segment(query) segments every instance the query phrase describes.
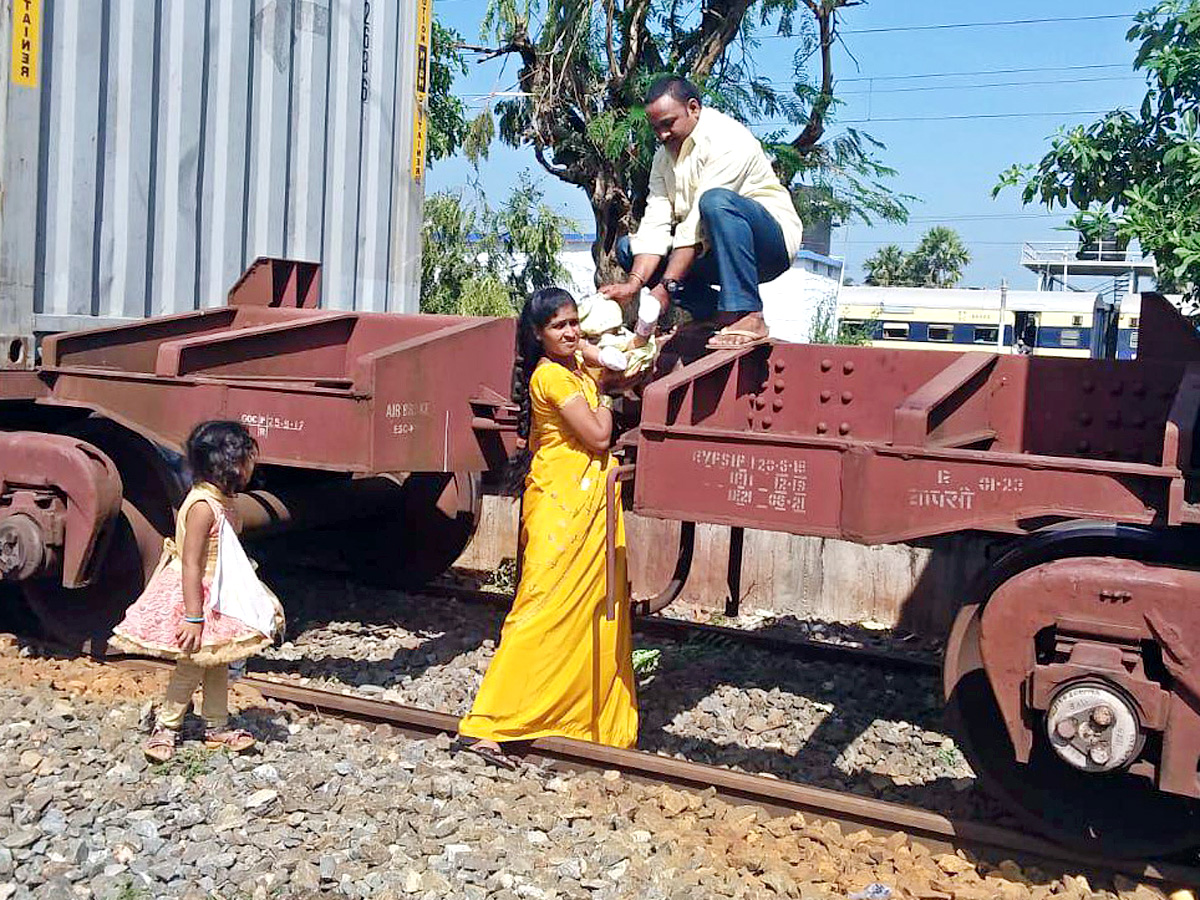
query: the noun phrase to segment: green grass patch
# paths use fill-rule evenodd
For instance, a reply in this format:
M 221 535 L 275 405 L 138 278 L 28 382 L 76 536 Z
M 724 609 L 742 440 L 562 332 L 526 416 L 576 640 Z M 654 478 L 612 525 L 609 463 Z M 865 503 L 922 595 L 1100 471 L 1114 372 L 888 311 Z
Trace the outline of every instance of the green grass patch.
M 132 879 L 125 881 L 116 896 L 116 900 L 148 900 L 151 896 L 150 892 L 147 888 L 136 885 Z
M 213 753 L 218 751 L 209 751 L 203 748 L 189 748 L 179 749 L 170 760 L 164 763 L 155 764 L 152 768 L 153 774 L 161 776 L 180 775 L 191 781 L 210 771 L 210 760 Z M 120 898 L 120 900 L 130 900 L 130 898 Z
M 646 676 L 652 674 L 658 670 L 662 654 L 659 648 L 640 648 L 634 650 L 632 654 L 633 670 L 639 676 Z

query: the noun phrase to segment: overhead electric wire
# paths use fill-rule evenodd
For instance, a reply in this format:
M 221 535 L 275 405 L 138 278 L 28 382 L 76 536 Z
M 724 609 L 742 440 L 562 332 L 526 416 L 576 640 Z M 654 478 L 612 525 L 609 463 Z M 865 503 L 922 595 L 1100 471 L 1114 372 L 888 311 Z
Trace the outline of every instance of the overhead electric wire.
M 873 86 L 844 91 L 835 89 L 836 96 L 903 93 L 998 87 L 1034 86 L 1041 85 L 1067 85 L 1085 83 L 1124 81 L 1144 81 L 1144 76 L 1132 74 L 1095 76 L 1097 77 L 1032 79 L 1019 81 L 986 82 L 959 84 L 925 85 L 909 87 L 873 87 L 875 79 L 837 79 L 837 85 L 866 81 Z M 796 83 L 795 79 L 759 77 L 754 79 L 754 83 L 762 83 L 777 87 L 791 88 Z M 956 73 L 954 77 L 961 77 Z M 967 77 L 965 72 L 962 77 Z
M 1123 19 L 1128 20 L 1132 19 L 1132 14 L 1107 14 L 1080 16 L 1035 18 L 992 21 L 890 26 L 871 28 L 838 30 L 842 34 L 863 34 L 958 29 L 965 28 L 1021 26 L 1028 25 Z
M 870 239 L 855 239 L 845 240 L 835 237 L 831 241 L 831 246 L 836 247 L 845 244 L 850 244 L 854 245 L 865 244 L 884 246 L 891 244 L 899 246 L 917 245 L 921 243 L 921 238 L 907 239 L 888 239 L 879 237 Z M 968 247 L 977 246 L 996 246 L 1000 247 L 1021 246 L 1029 242 L 1024 240 L 1004 241 L 974 240 L 965 239 L 960 236 L 962 243 Z
M 877 88 L 859 89 L 837 92 L 837 96 L 859 96 L 938 91 L 962 90 L 988 88 L 1051 85 L 1068 85 L 1086 83 L 1125 81 L 1144 81 L 1142 77 L 1129 75 L 1085 78 L 1038 79 L 1023 81 L 991 82 L 968 84 L 926 85 L 913 87 L 891 88 Z
M 836 125 L 917 122 L 957 121 L 1020 118 L 1085 116 L 1102 115 L 1113 110 L 1078 110 L 1070 111 L 1019 112 L 1013 113 L 984 113 L 918 116 L 880 117 L 853 119 L 836 119 Z M 784 120 L 772 120 L 750 123 L 755 127 L 778 127 L 793 126 L 797 123 Z
M 885 117 L 840 120 L 840 124 L 861 124 L 885 122 L 921 122 L 994 119 L 1082 116 L 1102 115 L 1112 110 L 1079 110 L 1077 111 L 1059 111 L 1004 113 L 989 114 L 985 113 L 974 114 L 919 116 Z
M 988 113 L 949 115 L 885 117 L 839 120 L 839 124 L 861 124 L 887 122 L 919 122 L 992 119 L 1080 116 L 1102 115 L 1112 110 L 1079 110 L 1071 111 L 1021 112 L 1017 113 Z
M 1084 64 L 1060 66 L 1018 67 L 995 69 L 937 73 L 903 74 L 865 76 L 854 76 L 837 79 L 841 82 L 904 80 L 1009 74 L 1122 68 L 1131 69 L 1129 63 L 1118 63 L 1116 64 Z
M 1115 75 L 1084 78 L 1038 79 L 1022 81 L 988 82 L 969 84 L 925 85 L 912 87 L 890 88 L 870 88 L 838 91 L 836 96 L 869 96 L 908 93 L 1033 86 L 1060 85 L 1128 81 L 1142 81 L 1141 77 L 1134 75 Z M 486 94 L 471 94 L 463 95 L 463 99 L 476 100 L 532 96 L 530 92 L 516 91 L 499 91 Z M 757 79 L 757 81 L 773 85 L 789 85 L 792 83 L 774 79 Z
M 959 214 L 940 216 L 930 214 L 916 217 L 910 217 L 907 221 L 911 223 L 987 220 L 1037 218 L 1045 218 L 1071 215 L 1067 212 L 1042 212 L 1040 213 L 1005 213 L 983 214 Z

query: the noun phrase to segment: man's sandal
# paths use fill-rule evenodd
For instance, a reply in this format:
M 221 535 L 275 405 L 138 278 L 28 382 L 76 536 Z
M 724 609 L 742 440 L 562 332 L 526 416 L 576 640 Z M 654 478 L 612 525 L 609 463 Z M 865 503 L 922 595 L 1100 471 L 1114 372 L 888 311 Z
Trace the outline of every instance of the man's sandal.
M 721 328 L 713 334 L 705 346 L 707 350 L 739 350 L 749 348 L 769 341 L 769 335 L 760 334 L 742 329 L 728 328 Z M 735 344 L 725 344 L 719 342 L 721 337 L 735 337 L 748 339 Z
M 255 746 L 256 741 L 253 735 L 244 729 L 216 729 L 218 730 L 206 730 L 204 739 L 206 747 L 210 749 L 225 749 L 234 753 L 241 753 L 251 749 Z
M 143 744 L 143 752 L 147 759 L 156 763 L 166 763 L 172 759 L 176 748 L 178 733 L 174 730 L 166 728 L 157 728 Z

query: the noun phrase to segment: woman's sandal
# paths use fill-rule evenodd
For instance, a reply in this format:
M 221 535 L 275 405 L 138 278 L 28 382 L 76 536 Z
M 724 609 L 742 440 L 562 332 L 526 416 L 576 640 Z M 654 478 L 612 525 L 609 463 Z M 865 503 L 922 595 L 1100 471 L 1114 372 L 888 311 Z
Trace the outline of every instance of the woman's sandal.
M 518 762 L 502 752 L 483 745 L 477 741 L 469 741 L 459 738 L 452 742 L 450 749 L 456 752 L 465 752 L 473 754 L 482 759 L 490 765 L 509 771 L 515 771 L 518 767 Z
M 166 728 L 157 728 L 143 744 L 143 752 L 147 759 L 152 762 L 162 764 L 170 761 L 174 757 L 178 735 L 176 731 Z
M 255 746 L 256 741 L 253 735 L 243 729 L 206 730 L 204 739 L 206 747 L 210 749 L 219 749 L 223 748 L 234 753 L 241 753 L 249 750 Z

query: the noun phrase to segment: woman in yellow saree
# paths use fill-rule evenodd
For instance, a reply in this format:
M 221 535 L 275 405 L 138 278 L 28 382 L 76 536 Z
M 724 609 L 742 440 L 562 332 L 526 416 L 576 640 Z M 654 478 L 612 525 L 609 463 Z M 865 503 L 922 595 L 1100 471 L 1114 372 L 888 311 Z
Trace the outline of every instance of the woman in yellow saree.
M 595 349 L 581 344 L 577 309 L 570 293 L 550 287 L 530 296 L 519 319 L 512 394 L 520 409 L 518 432 L 527 442 L 521 530 L 522 571 L 514 602 L 503 624 L 500 643 L 469 714 L 459 723 L 460 746 L 506 768 L 516 765 L 500 748 L 504 742 L 556 735 L 629 748 L 636 742 L 637 717 L 622 519 L 617 505 L 618 588 L 615 620 L 605 617 L 605 489 L 607 472 L 617 464 L 608 451 L 612 430 L 611 400 L 601 394 L 583 359 Z

